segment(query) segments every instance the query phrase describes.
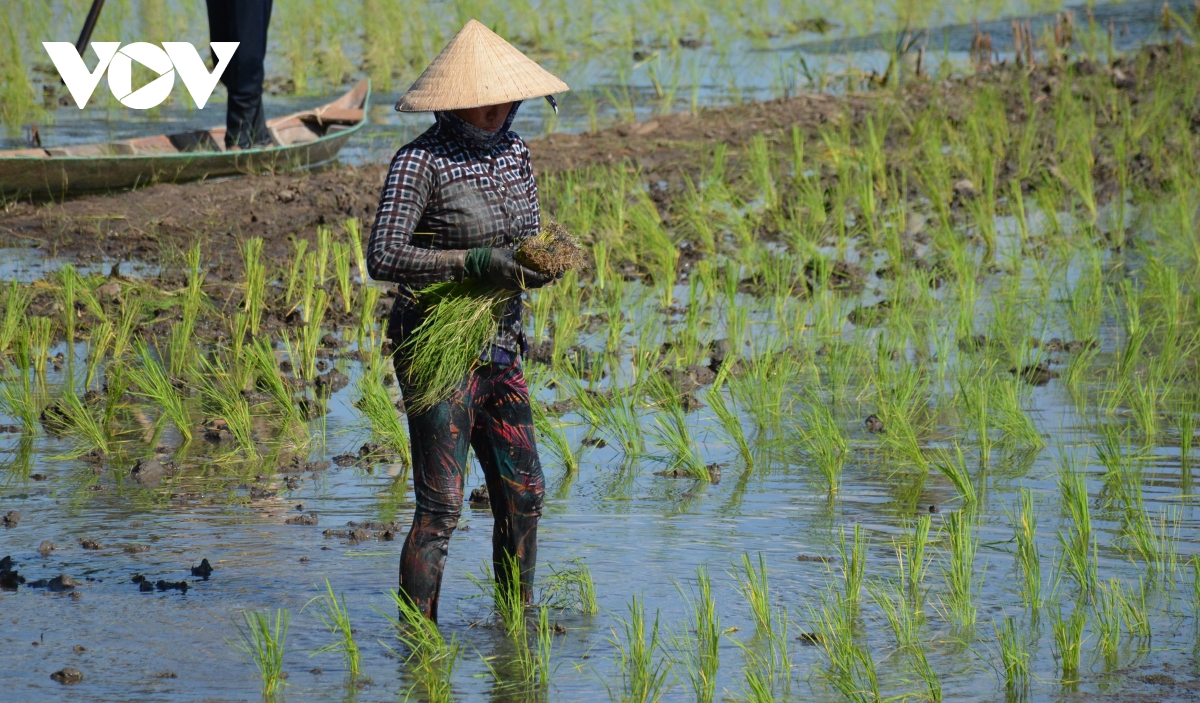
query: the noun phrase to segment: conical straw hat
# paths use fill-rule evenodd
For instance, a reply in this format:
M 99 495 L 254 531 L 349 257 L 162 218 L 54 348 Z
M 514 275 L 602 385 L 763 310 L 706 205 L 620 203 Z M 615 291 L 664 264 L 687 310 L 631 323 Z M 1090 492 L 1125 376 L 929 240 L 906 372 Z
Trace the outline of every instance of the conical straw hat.
M 446 46 L 396 104 L 396 110 L 407 112 L 441 111 L 485 106 L 551 95 L 569 90 L 568 86 L 481 23 L 472 18 Z

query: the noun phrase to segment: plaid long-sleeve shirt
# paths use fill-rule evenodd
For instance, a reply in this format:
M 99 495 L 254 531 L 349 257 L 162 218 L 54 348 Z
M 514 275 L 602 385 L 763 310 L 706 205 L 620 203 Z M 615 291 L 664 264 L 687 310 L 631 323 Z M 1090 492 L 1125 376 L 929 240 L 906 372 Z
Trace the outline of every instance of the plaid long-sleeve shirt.
M 398 151 L 391 162 L 367 248 L 367 270 L 373 279 L 401 284 L 389 321 L 389 335 L 399 343 L 421 320 L 414 292 L 432 283 L 463 279 L 462 258 L 445 252 L 482 247 L 509 247 L 541 229 L 538 195 L 527 146 L 517 134 L 507 130 L 490 146 L 480 147 L 459 136 L 449 121 L 439 115 L 438 123 Z M 514 354 L 523 350 L 522 298 L 516 294 L 506 308 L 494 345 Z

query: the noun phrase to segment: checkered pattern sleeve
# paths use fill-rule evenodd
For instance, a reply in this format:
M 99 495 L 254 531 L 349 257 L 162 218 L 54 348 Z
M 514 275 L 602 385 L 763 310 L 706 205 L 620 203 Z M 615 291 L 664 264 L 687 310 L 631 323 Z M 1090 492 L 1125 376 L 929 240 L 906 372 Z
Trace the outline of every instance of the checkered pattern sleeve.
M 449 280 L 461 280 L 463 276 L 462 252 L 442 251 L 412 246 L 412 236 L 430 198 L 438 186 L 438 177 L 432 155 L 422 148 L 407 148 L 399 150 L 393 159 L 385 182 L 375 220 L 368 243 L 367 258 L 368 273 L 375 280 L 394 282 L 416 287 Z
M 515 145 L 520 161 L 520 173 L 527 183 L 527 198 L 532 207 L 533 221 L 533 233 L 541 231 L 539 193 L 537 183 L 531 165 L 530 153 L 523 139 L 518 136 Z

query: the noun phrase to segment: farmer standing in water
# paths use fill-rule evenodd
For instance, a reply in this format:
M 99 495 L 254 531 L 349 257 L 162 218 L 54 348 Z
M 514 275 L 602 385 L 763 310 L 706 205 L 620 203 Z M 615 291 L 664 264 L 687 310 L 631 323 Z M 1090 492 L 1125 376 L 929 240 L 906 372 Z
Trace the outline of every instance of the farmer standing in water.
M 514 246 L 540 230 L 540 207 L 528 149 L 523 140 L 509 129 L 522 99 L 545 97 L 554 106 L 553 95 L 569 88 L 482 24 L 472 19 L 450 42 L 395 105 L 400 112 L 434 112 L 435 124 L 397 152 L 391 163 L 368 244 L 367 263 L 371 278 L 399 284 L 399 292 L 389 318 L 388 335 L 397 351 L 394 362 L 403 393 L 407 397 L 404 342 L 423 319 L 414 293 L 430 284 L 471 279 L 513 291 L 494 339 L 480 352 L 480 363 L 463 379 L 450 399 L 422 412 L 409 412 L 416 511 L 400 557 L 399 591 L 435 622 L 448 544 L 461 514 L 469 445 L 473 448 L 484 473 L 494 519 L 493 566 L 498 585 L 512 587 L 505 564 L 517 559 L 523 600 L 531 601 L 537 545 L 536 531 L 543 503 L 544 481 L 535 441 L 532 413 L 520 358 L 526 347 L 521 289 L 545 286 L 552 278 L 514 261 Z

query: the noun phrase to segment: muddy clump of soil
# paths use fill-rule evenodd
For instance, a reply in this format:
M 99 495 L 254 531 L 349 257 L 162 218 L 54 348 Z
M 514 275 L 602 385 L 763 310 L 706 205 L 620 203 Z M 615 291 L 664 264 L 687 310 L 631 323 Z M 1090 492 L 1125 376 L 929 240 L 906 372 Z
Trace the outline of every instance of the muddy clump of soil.
M 64 668 L 51 674 L 50 678 L 59 683 L 66 685 L 76 684 L 82 682 L 84 677 L 82 673 L 77 669 L 73 667 L 64 667 Z
M 517 249 L 514 255 L 518 262 L 539 272 L 556 276 L 584 265 L 584 252 L 577 239 L 570 234 L 561 224 L 553 220 L 549 220 L 538 235 L 525 239 Z

